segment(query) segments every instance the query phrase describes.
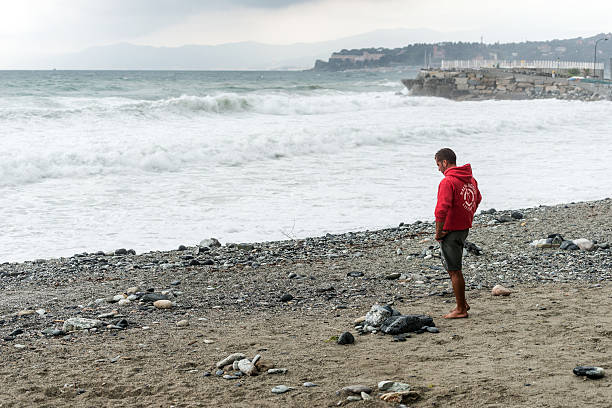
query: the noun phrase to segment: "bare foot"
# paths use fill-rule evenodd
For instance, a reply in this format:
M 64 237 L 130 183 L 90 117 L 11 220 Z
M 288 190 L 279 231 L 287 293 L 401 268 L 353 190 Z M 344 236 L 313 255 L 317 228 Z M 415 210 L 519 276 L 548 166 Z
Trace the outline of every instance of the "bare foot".
M 471 310 L 470 309 L 469 303 L 468 305 L 467 302 L 465 306 L 467 311 Z M 455 309 L 453 309 L 448 313 L 452 313 L 457 311 L 457 307 L 453 308 Z
M 443 316 L 443 318 L 448 319 L 468 318 L 468 314 L 467 311 L 460 311 L 454 310 L 449 313 Z

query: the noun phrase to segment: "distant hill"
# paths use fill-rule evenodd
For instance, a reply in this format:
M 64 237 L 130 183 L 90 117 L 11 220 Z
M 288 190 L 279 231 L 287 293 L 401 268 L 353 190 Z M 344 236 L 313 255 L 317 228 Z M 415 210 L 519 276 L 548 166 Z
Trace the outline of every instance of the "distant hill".
M 326 58 L 333 52 L 340 49 L 350 49 L 366 47 L 384 47 L 388 48 L 401 47 L 411 43 L 434 42 L 450 38 L 477 38 L 477 34 L 468 32 L 444 33 L 426 29 L 396 29 L 394 30 L 379 30 L 336 40 L 312 43 L 300 43 L 288 45 L 272 45 L 253 42 L 231 43 L 213 46 L 207 45 L 188 45 L 177 47 L 160 47 L 136 45 L 125 43 L 94 47 L 78 52 L 39 59 L 35 61 L 25 61 L 18 66 L 11 68 L 34 69 L 80 69 L 153 70 L 258 70 L 281 69 L 310 69 L 316 60 Z
M 606 34 L 602 33 L 588 38 L 581 37 L 563 40 L 537 41 L 530 41 L 518 43 L 491 44 L 458 42 L 417 43 L 397 48 L 375 48 L 343 49 L 338 52 L 334 52 L 327 61 L 317 60 L 313 70 L 326 71 L 339 71 L 353 69 L 363 69 L 399 66 L 422 66 L 426 65 L 439 66 L 443 59 L 450 60 L 492 59 L 507 60 L 554 60 L 558 59 L 565 61 L 593 61 L 595 40 L 607 36 L 610 41 L 599 41 L 597 49 L 598 62 L 604 62 L 607 70 L 612 56 L 612 33 Z

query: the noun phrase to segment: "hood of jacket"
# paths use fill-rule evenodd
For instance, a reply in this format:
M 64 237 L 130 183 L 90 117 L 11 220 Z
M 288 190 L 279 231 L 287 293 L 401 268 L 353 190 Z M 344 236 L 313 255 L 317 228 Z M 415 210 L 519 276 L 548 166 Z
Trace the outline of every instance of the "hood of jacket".
M 448 169 L 444 172 L 444 176 L 452 176 L 457 178 L 463 182 L 467 183 L 471 181 L 473 176 L 472 175 L 472 169 L 469 163 L 462 166 L 458 166 Z

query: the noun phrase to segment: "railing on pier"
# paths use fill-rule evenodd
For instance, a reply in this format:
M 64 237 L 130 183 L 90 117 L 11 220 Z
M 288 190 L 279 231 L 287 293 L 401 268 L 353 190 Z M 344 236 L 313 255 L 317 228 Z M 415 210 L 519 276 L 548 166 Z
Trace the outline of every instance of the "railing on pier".
M 528 61 L 526 60 L 476 60 L 442 60 L 441 65 L 441 69 L 473 69 L 490 68 L 513 69 L 521 68 L 530 69 L 555 70 L 568 70 L 572 69 L 587 70 L 592 70 L 595 65 L 595 70 L 604 70 L 604 64 L 600 63 L 573 61 L 539 60 Z

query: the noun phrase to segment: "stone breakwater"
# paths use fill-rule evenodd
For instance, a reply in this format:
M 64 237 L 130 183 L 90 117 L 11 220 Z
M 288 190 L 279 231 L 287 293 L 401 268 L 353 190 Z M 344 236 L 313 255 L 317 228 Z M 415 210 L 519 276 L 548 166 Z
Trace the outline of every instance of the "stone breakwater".
M 455 100 L 480 100 L 491 99 L 512 100 L 535 99 L 557 99 L 591 101 L 604 100 L 612 100 L 612 94 L 609 87 L 599 86 L 589 83 L 584 83 L 577 81 L 570 81 L 565 78 L 555 78 L 544 76 L 520 74 L 501 70 L 489 69 L 491 70 L 457 70 L 453 71 L 431 70 L 422 70 L 416 79 L 405 79 L 401 81 L 408 89 L 413 96 L 429 96 L 442 97 Z

